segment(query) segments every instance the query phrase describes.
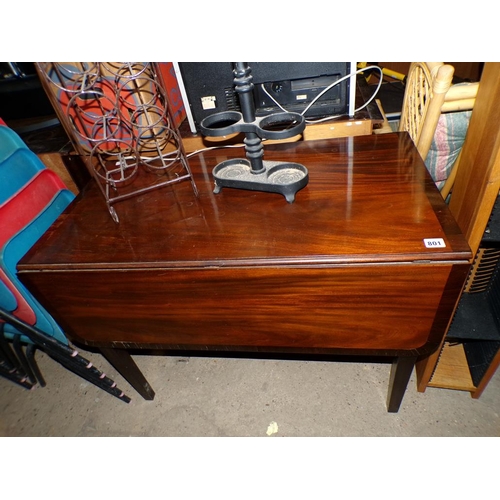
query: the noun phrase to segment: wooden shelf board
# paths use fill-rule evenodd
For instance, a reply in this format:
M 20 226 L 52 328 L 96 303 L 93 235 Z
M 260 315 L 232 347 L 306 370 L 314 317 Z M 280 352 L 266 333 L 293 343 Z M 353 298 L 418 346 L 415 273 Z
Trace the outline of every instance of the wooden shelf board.
M 433 387 L 474 392 L 476 388 L 473 384 L 468 365 L 463 346 L 462 344 L 455 344 L 445 343 L 436 369 L 428 385 L 429 387 Z
M 334 138 L 365 135 L 371 135 L 373 128 L 372 121 L 368 119 L 345 118 L 345 119 L 318 124 L 307 125 L 303 133 L 288 139 L 280 140 L 266 140 L 264 144 L 271 144 L 289 142 L 295 142 L 299 140 L 319 140 L 327 138 Z M 185 151 L 189 153 L 209 147 L 222 147 L 235 144 L 243 144 L 244 134 L 236 134 L 220 137 L 205 137 L 201 134 L 197 135 L 192 134 L 185 126 L 180 130 Z

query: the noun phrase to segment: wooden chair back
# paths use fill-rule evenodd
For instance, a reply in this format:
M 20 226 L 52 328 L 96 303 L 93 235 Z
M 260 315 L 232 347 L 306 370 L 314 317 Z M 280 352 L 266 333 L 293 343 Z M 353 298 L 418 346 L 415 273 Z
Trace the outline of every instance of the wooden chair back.
M 410 65 L 408 73 L 399 130 L 408 132 L 412 138 L 423 159 L 425 160 L 431 147 L 441 113 L 472 110 L 474 105 L 479 86 L 479 82 L 452 85 L 454 70 L 453 66 L 437 62 L 415 62 Z M 441 191 L 443 198 L 447 198 L 453 186 L 461 156 L 459 155 Z
M 406 81 L 405 93 L 399 127 L 399 131 L 408 131 L 424 161 L 431 146 L 434 135 L 446 94 L 451 87 L 454 70 L 453 66 L 440 63 L 413 62 L 410 66 Z

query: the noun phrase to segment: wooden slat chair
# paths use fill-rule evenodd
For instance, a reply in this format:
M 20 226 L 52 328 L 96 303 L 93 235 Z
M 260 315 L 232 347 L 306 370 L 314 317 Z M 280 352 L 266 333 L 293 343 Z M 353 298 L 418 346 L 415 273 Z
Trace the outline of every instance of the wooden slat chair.
M 459 163 L 459 152 L 464 140 L 470 114 L 452 112 L 466 112 L 473 109 L 479 83 L 452 85 L 454 70 L 453 66 L 437 62 L 413 62 L 410 66 L 407 77 L 401 117 L 398 131 L 407 131 L 410 135 L 436 183 L 441 190 L 442 197 L 446 199 L 450 193 Z M 446 132 L 437 135 L 438 124 L 443 129 L 457 127 L 457 120 L 460 120 L 461 133 L 456 137 L 452 137 Z M 447 156 L 440 172 L 436 172 L 436 164 L 439 157 Z
M 441 113 L 441 108 L 444 102 L 445 96 L 451 85 L 454 72 L 453 66 L 436 63 L 413 62 L 410 67 L 406 81 L 405 93 L 399 127 L 399 131 L 407 131 L 411 137 L 423 159 L 425 159 L 430 148 L 439 117 Z

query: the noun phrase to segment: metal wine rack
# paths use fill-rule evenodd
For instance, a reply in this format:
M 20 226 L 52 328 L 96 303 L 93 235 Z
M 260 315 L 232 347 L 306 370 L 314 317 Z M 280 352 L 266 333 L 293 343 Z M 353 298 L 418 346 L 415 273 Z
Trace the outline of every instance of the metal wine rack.
M 35 64 L 45 90 L 63 127 L 71 140 L 76 151 L 84 160 L 88 169 L 100 188 L 113 220 L 120 222 L 114 205 L 118 202 L 163 186 L 189 180 L 196 195 L 197 191 L 179 133 L 170 110 L 165 86 L 158 63 L 128 62 L 50 62 Z

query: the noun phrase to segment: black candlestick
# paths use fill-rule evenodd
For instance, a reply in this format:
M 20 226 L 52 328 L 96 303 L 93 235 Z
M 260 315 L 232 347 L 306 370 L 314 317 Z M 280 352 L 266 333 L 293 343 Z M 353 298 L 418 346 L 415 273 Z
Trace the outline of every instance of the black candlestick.
M 272 114 L 264 117 L 256 118 L 253 96 L 253 87 L 251 69 L 247 63 L 233 63 L 234 85 L 239 98 L 241 113 L 236 111 L 218 113 L 205 118 L 200 125 L 201 132 L 208 136 L 224 136 L 230 134 L 243 132 L 245 136 L 245 142 L 246 159 L 238 159 L 228 160 L 217 165 L 213 171 L 215 182 L 214 193 L 219 193 L 223 187 L 228 187 L 279 193 L 283 194 L 288 202 L 292 203 L 295 199 L 295 193 L 308 184 L 308 171 L 304 166 L 296 163 L 269 161 L 263 161 L 264 152 L 262 138 L 278 140 L 288 138 L 302 133 L 305 127 L 305 120 L 303 116 L 297 113 L 284 112 Z

